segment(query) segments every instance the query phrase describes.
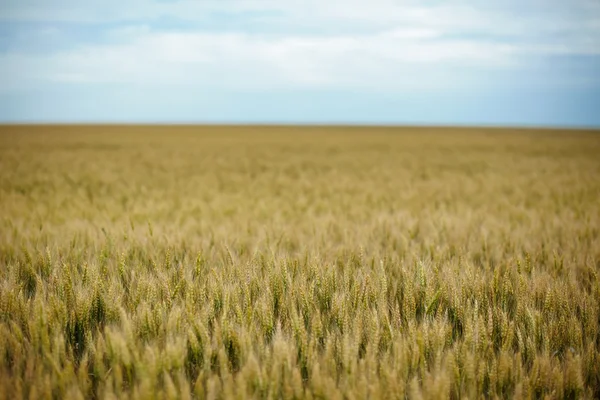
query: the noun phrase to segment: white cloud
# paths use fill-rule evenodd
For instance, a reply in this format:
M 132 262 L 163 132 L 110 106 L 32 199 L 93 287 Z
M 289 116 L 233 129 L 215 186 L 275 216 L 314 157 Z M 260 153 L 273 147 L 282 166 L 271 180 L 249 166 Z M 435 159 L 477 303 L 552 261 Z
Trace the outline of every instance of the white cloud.
M 360 87 L 417 85 L 424 86 L 433 82 L 431 74 L 439 70 L 456 67 L 482 67 L 494 68 L 510 66 L 517 62 L 516 49 L 505 44 L 440 39 L 433 30 L 397 29 L 381 33 L 350 36 L 271 36 L 234 33 L 148 32 L 143 26 L 126 29 L 128 42 L 115 45 L 91 45 L 47 56 L 29 56 L 0 60 L 1 64 L 10 63 L 14 66 L 13 74 L 24 79 L 33 78 L 51 81 L 158 84 L 212 85 L 216 82 L 225 86 L 328 86 Z
M 572 0 L 567 2 L 556 0 L 503 0 L 499 1 L 479 0 L 450 0 L 433 5 L 414 0 L 375 0 L 368 2 L 361 0 L 181 0 L 174 1 L 132 0 L 125 2 L 115 0 L 88 0 L 84 2 L 73 0 L 9 0 L 0 5 L 0 20 L 22 20 L 52 22 L 88 22 L 149 21 L 163 17 L 172 17 L 192 22 L 214 17 L 215 12 L 232 15 L 248 13 L 245 18 L 255 18 L 285 25 L 290 31 L 299 26 L 309 26 L 317 30 L 321 27 L 329 25 L 336 27 L 388 29 L 397 26 L 442 30 L 446 33 L 461 32 L 472 32 L 520 35 L 531 33 L 545 33 L 563 31 L 579 31 L 596 25 L 600 15 L 600 3 L 596 0 Z
M 307 1 L 293 0 L 219 0 L 160 2 L 134 0 L 123 3 L 114 0 L 79 2 L 69 1 L 11 0 L 2 6 L 1 20 L 68 21 L 137 21 L 132 24 L 118 27 L 105 34 L 111 44 L 82 44 L 70 50 L 41 55 L 21 53 L 0 55 L 0 68 L 7 87 L 18 86 L 17 82 L 67 82 L 200 85 L 204 86 L 257 87 L 274 86 L 317 87 L 422 88 L 464 84 L 474 79 L 471 72 L 516 68 L 537 57 L 569 54 L 600 55 L 600 11 L 595 1 L 573 0 L 568 7 L 557 1 L 514 3 L 453 0 L 442 5 L 427 6 L 413 1 L 376 0 L 369 2 L 354 0 Z M 152 21 L 165 15 L 191 21 L 204 21 L 215 12 L 239 13 L 254 12 L 244 18 L 267 18 L 269 24 L 286 28 L 269 35 L 258 32 L 157 31 L 151 29 Z M 518 11 L 528 5 L 531 11 L 522 14 Z M 323 34 L 323 26 L 330 28 Z

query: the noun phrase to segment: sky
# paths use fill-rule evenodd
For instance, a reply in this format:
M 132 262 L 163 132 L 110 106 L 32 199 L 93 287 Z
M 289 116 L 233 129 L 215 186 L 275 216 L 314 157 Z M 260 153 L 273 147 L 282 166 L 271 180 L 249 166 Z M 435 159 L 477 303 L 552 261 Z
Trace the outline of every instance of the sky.
M 0 122 L 263 123 L 553 126 L 600 127 L 600 0 L 449 0 L 445 1 L 363 0 L 101 0 L 0 0 Z

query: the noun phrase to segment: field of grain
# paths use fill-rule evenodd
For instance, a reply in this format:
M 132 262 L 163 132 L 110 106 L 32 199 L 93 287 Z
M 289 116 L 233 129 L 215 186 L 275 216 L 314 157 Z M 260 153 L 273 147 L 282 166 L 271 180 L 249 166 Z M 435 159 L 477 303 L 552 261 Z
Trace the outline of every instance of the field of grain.
M 1 126 L 0 132 L 0 399 L 292 398 L 359 399 L 430 398 L 600 398 L 600 132 L 473 129 L 240 127 Z

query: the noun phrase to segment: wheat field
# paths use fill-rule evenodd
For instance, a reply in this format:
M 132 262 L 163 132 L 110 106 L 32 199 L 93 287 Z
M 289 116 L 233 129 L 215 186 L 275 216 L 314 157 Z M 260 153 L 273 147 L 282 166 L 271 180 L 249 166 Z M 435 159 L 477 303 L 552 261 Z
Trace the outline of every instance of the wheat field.
M 105 126 L 5 126 L 0 128 L 0 399 L 189 399 L 306 398 L 319 399 L 600 398 L 600 136 L 599 132 L 453 128 Z

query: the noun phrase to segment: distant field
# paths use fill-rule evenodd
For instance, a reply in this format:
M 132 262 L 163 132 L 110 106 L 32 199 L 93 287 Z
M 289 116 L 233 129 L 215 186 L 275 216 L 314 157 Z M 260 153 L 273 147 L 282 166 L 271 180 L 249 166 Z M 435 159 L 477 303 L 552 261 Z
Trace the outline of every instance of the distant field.
M 243 127 L 0 126 L 0 399 L 83 398 L 324 398 L 328 399 L 461 398 L 600 398 L 600 132 L 476 129 Z

